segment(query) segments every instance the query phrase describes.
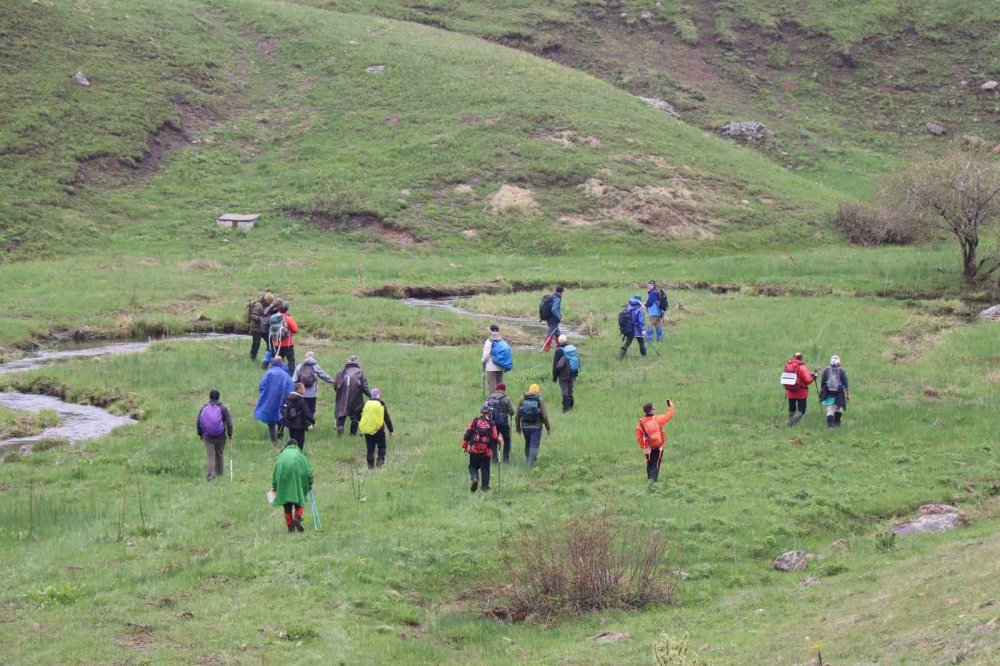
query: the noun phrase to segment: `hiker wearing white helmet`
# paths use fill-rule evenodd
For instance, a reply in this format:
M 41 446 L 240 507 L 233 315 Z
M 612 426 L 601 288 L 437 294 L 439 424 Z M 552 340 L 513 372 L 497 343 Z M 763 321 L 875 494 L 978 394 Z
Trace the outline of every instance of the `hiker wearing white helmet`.
M 568 344 L 566 335 L 559 335 L 558 340 L 558 346 L 553 358 L 552 381 L 558 382 L 562 398 L 563 413 L 572 410 L 574 403 L 573 390 L 575 381 L 580 369 L 579 354 L 575 346 Z
M 847 374 L 841 364 L 841 358 L 837 355 L 832 355 L 830 364 L 823 372 L 821 380 L 821 391 L 820 395 L 821 403 L 826 409 L 828 427 L 832 428 L 841 426 L 842 416 L 850 399 L 849 386 Z

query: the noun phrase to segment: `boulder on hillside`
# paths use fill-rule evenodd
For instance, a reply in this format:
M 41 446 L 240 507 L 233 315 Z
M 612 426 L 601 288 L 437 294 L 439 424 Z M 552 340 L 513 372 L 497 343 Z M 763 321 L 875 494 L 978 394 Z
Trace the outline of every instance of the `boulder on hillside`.
M 981 321 L 1000 321 L 1000 303 L 984 310 L 979 313 L 978 318 Z
M 919 507 L 917 518 L 911 521 L 905 521 L 892 528 L 891 532 L 896 535 L 901 536 L 928 532 L 935 533 L 943 532 L 968 523 L 959 509 L 953 506 L 942 504 L 930 504 Z
M 979 88 L 983 91 L 993 91 L 997 90 L 1000 85 L 996 80 L 990 80 L 983 83 Z
M 805 570 L 808 564 L 808 555 L 806 551 L 798 550 L 794 550 L 785 553 L 779 556 L 774 560 L 773 565 L 776 570 L 784 572 L 795 572 Z
M 75 83 L 79 85 L 87 87 L 91 85 L 89 80 L 81 71 L 77 71 L 72 78 Z
M 663 100 L 655 98 L 643 97 L 638 98 L 643 102 L 660 110 L 675 118 L 680 118 L 679 114 L 671 104 Z
M 722 135 L 726 137 L 748 142 L 753 142 L 762 140 L 772 135 L 771 131 L 767 129 L 765 125 L 758 121 L 731 121 L 723 126 L 720 131 Z
M 937 123 L 932 122 L 928 122 L 925 126 L 928 132 L 936 136 L 942 136 L 947 134 L 948 130 L 943 126 Z

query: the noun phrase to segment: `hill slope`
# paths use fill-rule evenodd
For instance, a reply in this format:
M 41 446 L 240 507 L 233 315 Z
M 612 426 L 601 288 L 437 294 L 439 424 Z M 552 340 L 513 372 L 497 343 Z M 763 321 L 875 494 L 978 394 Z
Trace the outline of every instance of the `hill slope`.
M 970 134 L 1000 144 L 1000 92 L 979 90 L 984 81 L 1000 78 L 1000 4 L 994 0 L 970 3 L 954 0 L 914 3 L 895 0 L 856 2 L 753 0 L 747 2 L 626 0 L 606 2 L 561 0 L 534 3 L 461 1 L 427 3 L 404 0 L 298 0 L 307 4 L 363 13 L 378 13 L 473 34 L 533 52 L 595 75 L 633 93 L 660 98 L 672 103 L 687 121 L 714 132 L 729 120 L 762 120 L 775 134 L 770 140 L 753 145 L 779 163 L 809 173 L 826 184 L 853 193 L 870 189 L 869 178 L 914 148 L 936 151 L 943 140 L 926 132 L 926 122 L 943 123 L 952 135 Z

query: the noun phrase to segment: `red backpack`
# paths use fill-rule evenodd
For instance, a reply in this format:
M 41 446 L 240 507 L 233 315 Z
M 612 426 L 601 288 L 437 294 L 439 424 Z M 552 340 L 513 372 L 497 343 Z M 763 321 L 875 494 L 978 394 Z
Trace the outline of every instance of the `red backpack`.
M 493 440 L 493 436 L 494 424 L 487 418 L 480 415 L 473 423 L 469 430 L 468 449 L 469 453 L 482 454 L 491 449 L 490 445 Z

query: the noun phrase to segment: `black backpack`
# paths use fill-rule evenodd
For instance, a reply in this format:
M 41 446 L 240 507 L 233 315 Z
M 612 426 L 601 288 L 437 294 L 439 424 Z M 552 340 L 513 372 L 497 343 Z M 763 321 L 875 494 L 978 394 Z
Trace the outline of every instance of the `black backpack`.
M 310 388 L 314 386 L 316 382 L 316 377 L 315 370 L 312 364 L 304 363 L 299 371 L 298 379 L 306 388 Z
M 658 289 L 658 305 L 662 313 L 666 313 L 669 307 L 668 299 L 663 289 Z
M 618 325 L 621 335 L 626 336 L 632 335 L 634 331 L 630 307 L 627 307 L 621 311 L 618 316 Z
M 498 426 L 507 426 L 509 423 L 509 418 L 507 412 L 503 407 L 501 399 L 497 397 L 491 396 L 486 403 L 490 407 L 489 417 L 490 415 L 490 420 Z
M 292 401 L 286 399 L 282 407 L 282 420 L 286 428 L 287 427 L 293 427 L 301 414 Z
M 541 298 L 539 306 L 539 317 L 541 321 L 547 321 L 552 315 L 552 304 L 554 297 L 552 294 L 547 294 Z

